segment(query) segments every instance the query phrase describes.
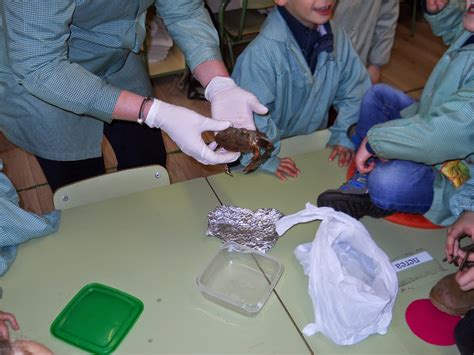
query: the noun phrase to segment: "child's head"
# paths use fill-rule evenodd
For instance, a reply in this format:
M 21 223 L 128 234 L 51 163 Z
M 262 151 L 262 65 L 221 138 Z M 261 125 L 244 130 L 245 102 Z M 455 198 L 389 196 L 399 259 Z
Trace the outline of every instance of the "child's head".
M 11 341 L 0 336 L 0 355 L 52 355 L 53 353 L 47 348 L 41 344 L 34 341 L 26 340 L 21 340 Z
M 280 6 L 284 6 L 289 12 L 303 24 L 308 27 L 325 24 L 332 16 L 336 4 L 336 0 L 275 0 L 275 3 Z
M 467 31 L 474 32 L 474 0 L 466 0 L 466 14 L 465 12 L 463 23 L 464 23 L 464 27 Z

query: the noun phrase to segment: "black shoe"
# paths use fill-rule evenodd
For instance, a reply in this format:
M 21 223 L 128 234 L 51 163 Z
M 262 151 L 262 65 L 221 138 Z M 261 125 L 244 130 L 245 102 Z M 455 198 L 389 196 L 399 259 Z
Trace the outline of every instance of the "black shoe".
M 317 202 L 318 207 L 332 207 L 334 210 L 346 213 L 356 219 L 359 219 L 365 216 L 370 216 L 374 218 L 382 218 L 395 213 L 394 211 L 386 210 L 379 208 L 372 202 L 368 193 L 358 194 L 349 193 L 338 190 L 328 190 L 319 195 Z

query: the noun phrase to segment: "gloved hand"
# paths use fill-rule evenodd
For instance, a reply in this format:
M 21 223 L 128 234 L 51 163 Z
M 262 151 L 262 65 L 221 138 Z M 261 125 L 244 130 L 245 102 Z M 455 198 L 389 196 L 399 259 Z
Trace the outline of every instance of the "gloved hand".
M 228 128 L 232 123 L 228 121 L 218 121 L 202 116 L 192 110 L 166 103 L 155 98 L 144 122 L 151 128 L 160 128 L 166 132 L 181 149 L 184 153 L 194 158 L 201 163 L 206 165 L 232 162 L 239 158 L 240 153 L 221 151 L 214 151 L 205 144 L 201 136 L 202 132 L 209 131 L 220 131 Z
M 236 85 L 232 78 L 225 77 L 214 77 L 206 87 L 205 94 L 206 99 L 211 102 L 211 106 L 212 118 L 216 120 L 222 120 L 231 121 L 236 128 L 244 128 L 252 130 L 256 130 L 253 115 L 254 112 L 262 115 L 267 113 L 268 109 L 258 101 L 257 97 L 251 93 L 242 89 Z

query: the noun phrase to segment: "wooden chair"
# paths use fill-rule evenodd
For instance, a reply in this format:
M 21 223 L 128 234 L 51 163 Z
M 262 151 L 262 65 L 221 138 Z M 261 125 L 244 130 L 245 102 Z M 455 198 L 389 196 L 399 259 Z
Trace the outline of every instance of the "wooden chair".
M 260 11 L 274 6 L 274 0 L 241 0 L 241 9 L 226 11 L 226 8 L 231 0 L 222 0 L 219 10 L 218 17 L 220 39 L 223 53 L 225 47 L 227 47 L 230 61 L 230 70 L 235 65 L 234 46 L 249 43 L 259 32 L 262 24 L 267 17 Z
M 329 129 L 319 130 L 307 135 L 301 135 L 288 138 L 281 140 L 281 147 L 279 155 L 281 157 L 285 157 L 297 155 L 324 149 L 330 137 L 330 132 Z
M 80 181 L 60 188 L 53 195 L 54 205 L 57 210 L 64 210 L 70 208 L 97 202 L 104 200 L 150 189 L 170 184 L 169 176 L 167 170 L 163 167 L 159 165 L 148 166 L 124 170 L 103 175 Z

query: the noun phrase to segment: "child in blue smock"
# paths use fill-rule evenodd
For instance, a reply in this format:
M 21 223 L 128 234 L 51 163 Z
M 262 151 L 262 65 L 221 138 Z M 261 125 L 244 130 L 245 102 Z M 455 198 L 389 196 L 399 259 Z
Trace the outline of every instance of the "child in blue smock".
M 447 226 L 454 222 L 455 217 L 449 208 L 449 200 L 471 175 L 470 170 L 474 163 L 474 5 L 467 1 L 465 10 L 463 0 L 427 0 L 424 4 L 427 18 L 436 34 L 443 36 L 444 42 L 452 44 L 439 61 L 428 80 L 418 103 L 405 94 L 384 84 L 374 85 L 362 99 L 361 113 L 353 138 L 355 145 L 359 147 L 355 160 L 358 171 L 351 179 L 338 189 L 325 192 L 318 197 L 318 206 L 327 206 L 359 218 L 364 216 L 381 217 L 397 212 L 421 214 L 435 224 Z
M 232 77 L 240 87 L 255 94 L 262 104 L 269 108 L 269 115 L 254 114 L 256 129 L 265 133 L 275 146 L 271 156 L 260 168 L 265 171 L 274 174 L 282 180 L 286 180 L 287 176 L 296 177 L 300 171 L 291 158 L 278 158 L 281 139 L 298 135 L 304 135 L 328 127 L 328 109 L 333 105 L 338 113 L 335 123 L 330 129 L 331 135 L 328 143 L 333 149 L 328 160 L 338 157 L 340 166 L 347 165 L 352 159 L 355 147 L 346 134 L 347 128 L 357 121 L 362 97 L 371 85 L 368 74 L 357 53 L 353 48 L 350 40 L 343 30 L 336 27 L 329 21 L 337 1 L 317 0 L 275 0 L 277 7 L 270 13 L 259 34 L 238 58 Z M 241 158 L 241 164 L 247 165 L 251 157 L 248 153 Z

